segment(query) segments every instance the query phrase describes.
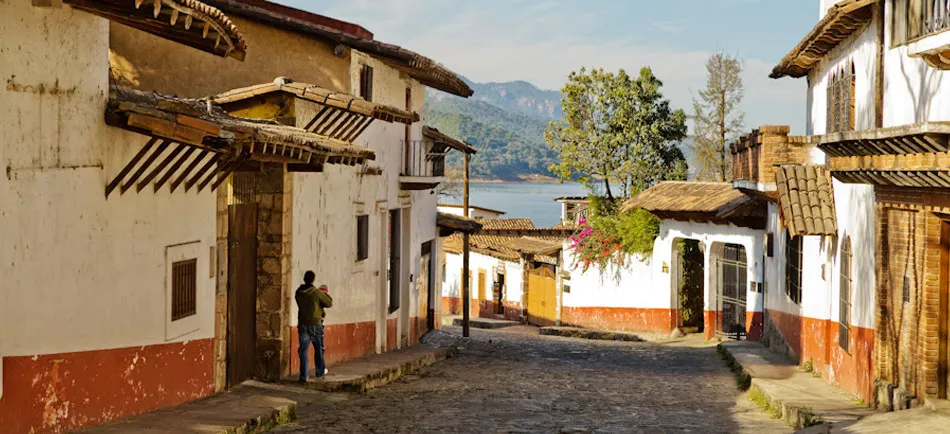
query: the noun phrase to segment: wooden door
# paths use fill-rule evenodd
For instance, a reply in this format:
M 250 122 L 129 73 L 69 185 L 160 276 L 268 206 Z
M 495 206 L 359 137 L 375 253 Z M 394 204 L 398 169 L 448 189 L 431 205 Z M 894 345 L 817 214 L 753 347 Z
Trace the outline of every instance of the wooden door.
M 401 213 L 399 209 L 390 210 L 389 231 L 389 287 L 390 291 L 389 300 L 389 313 L 393 313 L 399 309 L 401 300 L 400 288 L 401 278 L 401 264 L 400 260 L 401 252 Z
M 427 331 L 435 329 L 435 313 L 434 311 L 435 301 L 432 296 L 432 292 L 435 288 L 434 277 L 434 256 L 432 253 L 432 241 L 422 244 L 422 251 L 420 280 L 420 315 L 425 315 Z
M 256 309 L 257 267 L 257 240 L 258 212 L 256 204 L 229 205 L 228 291 L 227 342 L 227 386 L 233 387 L 252 377 L 254 372 L 257 355 Z
M 556 325 L 557 294 L 556 285 L 556 277 L 551 266 L 543 265 L 529 271 L 528 276 L 528 321 L 533 324 L 541 326 Z

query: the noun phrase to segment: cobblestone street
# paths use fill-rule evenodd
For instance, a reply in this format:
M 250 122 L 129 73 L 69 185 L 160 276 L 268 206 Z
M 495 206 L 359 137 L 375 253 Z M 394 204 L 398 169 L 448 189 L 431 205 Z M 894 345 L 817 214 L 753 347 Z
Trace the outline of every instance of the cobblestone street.
M 365 396 L 335 395 L 301 407 L 299 420 L 272 432 L 413 432 L 501 433 L 516 432 L 584 433 L 589 432 L 739 432 L 758 433 L 791 431 L 779 421 L 770 419 L 736 390 L 734 376 L 721 362 L 713 347 L 689 339 L 667 344 L 595 341 L 542 336 L 532 327 L 517 327 L 495 331 L 472 330 L 472 340 L 462 341 L 459 328 L 447 327 L 444 331 L 427 338 L 431 343 L 462 346 L 459 356 L 425 369 L 394 384 L 374 390 Z

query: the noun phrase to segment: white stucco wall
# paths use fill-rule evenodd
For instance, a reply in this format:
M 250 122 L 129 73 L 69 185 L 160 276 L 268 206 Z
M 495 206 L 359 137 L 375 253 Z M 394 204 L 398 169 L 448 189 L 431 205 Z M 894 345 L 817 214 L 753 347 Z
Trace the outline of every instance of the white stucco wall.
M 399 335 L 407 334 L 409 318 L 420 316 L 420 296 L 421 248 L 423 243 L 433 240 L 433 255 L 439 256 L 436 240 L 436 204 L 438 196 L 430 191 L 401 191 L 399 182 L 406 125 L 376 120 L 354 141 L 355 145 L 374 149 L 377 158 L 368 164 L 382 169 L 381 175 L 361 175 L 359 167 L 336 166 L 328 165 L 322 174 L 302 173 L 293 175 L 293 219 L 292 272 L 297 280 L 308 268 L 316 271 L 318 283 L 329 284 L 335 304 L 327 318 L 327 325 L 375 321 L 385 330 L 384 319 L 398 318 Z M 359 52 L 352 51 L 351 82 L 358 87 L 360 68 L 366 63 L 374 68 L 374 102 L 404 108 L 406 86 L 412 87 L 412 111 L 422 114 L 424 105 L 424 88 L 414 80 L 401 77 L 399 72 L 380 62 Z M 402 239 L 401 270 L 392 274 L 401 280 L 400 309 L 390 315 L 386 310 L 390 302 L 387 277 L 388 264 L 388 211 L 400 208 L 402 215 Z M 369 214 L 369 259 L 356 262 L 356 217 L 361 214 Z M 314 106 L 297 100 L 298 117 L 308 118 L 316 114 Z M 288 295 L 291 308 L 290 325 L 296 325 L 296 307 L 291 289 Z M 413 141 L 421 138 L 422 121 L 412 124 Z M 438 291 L 439 278 L 432 290 Z M 350 93 L 358 94 L 359 89 L 353 88 Z
M 575 255 L 566 242 L 562 261 L 565 270 L 569 271 L 571 292 L 563 294 L 562 305 L 568 307 L 663 308 L 667 310 L 670 306 L 669 288 L 663 289 L 654 284 L 659 279 L 654 275 L 660 273 L 660 269 L 653 266 L 655 261 L 650 258 L 642 260 L 638 257 L 628 255 L 623 265 L 611 264 L 605 270 L 593 264 L 585 273 L 582 263 L 575 267 Z
M 827 88 L 833 72 L 849 70 L 853 62 L 855 75 L 855 129 L 861 130 L 875 127 L 875 77 L 877 65 L 877 22 L 872 20 L 871 24 L 851 37 L 845 40 L 829 53 L 809 74 L 809 88 L 807 110 L 806 135 L 825 135 L 827 124 Z
M 469 217 L 477 219 L 498 219 L 504 213 L 492 212 L 484 209 L 474 208 L 470 206 L 469 209 L 470 210 Z M 464 207 L 444 206 L 438 206 L 438 212 L 461 216 L 464 216 Z
M 0 352 L 4 356 L 43 354 L 126 347 L 213 337 L 214 281 L 210 260 L 215 240 L 215 201 L 213 193 L 142 191 L 104 197 L 105 185 L 145 143 L 147 137 L 106 126 L 103 115 L 108 94 L 108 21 L 68 8 L 33 8 L 29 2 L 7 2 L 0 5 L 0 54 L 0 75 L 8 82 L 0 91 L 0 164 L 6 171 L 0 178 L 0 275 Z M 197 315 L 171 324 L 167 302 L 166 263 L 178 254 L 198 258 Z

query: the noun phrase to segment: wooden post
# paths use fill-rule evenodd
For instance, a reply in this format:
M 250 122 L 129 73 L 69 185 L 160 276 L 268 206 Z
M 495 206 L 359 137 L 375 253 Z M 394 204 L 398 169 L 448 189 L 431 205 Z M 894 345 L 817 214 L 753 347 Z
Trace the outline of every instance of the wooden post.
M 463 235 L 463 269 L 461 279 L 462 281 L 463 337 L 470 337 L 470 311 L 471 299 L 470 295 L 471 291 L 469 274 L 470 274 L 469 256 L 470 244 L 470 234 L 466 231 Z M 469 154 L 465 152 L 463 163 L 464 174 L 463 175 L 463 210 L 465 218 L 469 218 Z

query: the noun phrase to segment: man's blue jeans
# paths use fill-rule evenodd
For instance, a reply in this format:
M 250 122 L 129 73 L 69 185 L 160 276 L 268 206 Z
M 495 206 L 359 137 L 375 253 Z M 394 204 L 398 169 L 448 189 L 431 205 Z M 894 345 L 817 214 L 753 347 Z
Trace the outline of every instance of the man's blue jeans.
M 298 354 L 300 358 L 300 380 L 305 381 L 309 374 L 309 363 L 308 358 L 309 348 L 312 342 L 315 350 L 316 376 L 321 378 L 324 374 L 325 369 L 324 352 L 324 328 L 321 323 L 320 325 L 298 325 L 299 343 Z

